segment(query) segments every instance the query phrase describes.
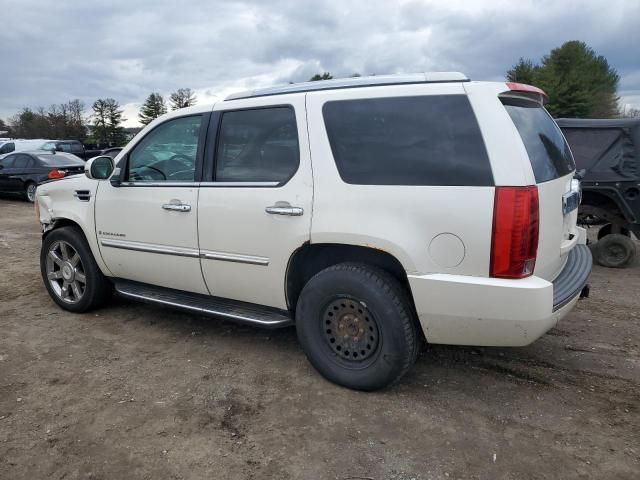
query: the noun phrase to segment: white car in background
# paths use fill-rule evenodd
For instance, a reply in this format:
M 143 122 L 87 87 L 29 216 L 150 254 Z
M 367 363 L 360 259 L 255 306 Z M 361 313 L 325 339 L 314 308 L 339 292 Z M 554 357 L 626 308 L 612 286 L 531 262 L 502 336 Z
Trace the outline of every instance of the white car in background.
M 311 363 L 329 380 L 355 389 L 374 390 L 395 382 L 414 364 L 422 334 L 431 343 L 507 346 L 528 345 L 546 332 L 573 308 L 586 284 L 592 264 L 584 230 L 575 225 L 580 194 L 572 155 L 560 130 L 544 108 L 544 91 L 526 85 L 500 82 L 472 82 L 459 73 L 432 73 L 311 82 L 236 94 L 212 106 L 198 106 L 174 111 L 151 122 L 119 155 L 118 170 L 110 157 L 99 156 L 86 163 L 86 174 L 41 185 L 37 191 L 37 213 L 44 230 L 40 271 L 52 300 L 68 311 L 84 312 L 107 302 L 114 290 L 124 297 L 270 328 L 295 324 L 300 342 Z
M 44 139 L 33 139 L 27 140 L 15 139 L 13 140 L 0 141 L 0 157 L 7 154 L 14 152 L 29 151 L 33 151 L 37 150 L 45 143 L 50 140 Z

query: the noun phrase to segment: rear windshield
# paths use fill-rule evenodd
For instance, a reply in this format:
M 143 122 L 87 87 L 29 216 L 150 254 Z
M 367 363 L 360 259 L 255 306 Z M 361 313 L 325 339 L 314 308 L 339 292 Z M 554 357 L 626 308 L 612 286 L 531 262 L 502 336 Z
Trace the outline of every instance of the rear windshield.
M 334 159 L 341 178 L 348 184 L 381 185 L 493 186 L 493 178 L 490 164 L 478 124 L 466 95 L 432 95 L 428 96 L 362 99 L 327 102 L 323 108 L 323 115 Z
M 40 161 L 47 166 L 67 166 L 84 165 L 84 162 L 78 158 L 71 156 L 65 156 L 58 154 L 51 154 L 49 155 L 37 155 Z
M 565 176 L 576 169 L 570 149 L 559 128 L 545 109 L 538 104 L 530 101 L 511 99 L 501 99 L 504 105 L 516 127 L 521 137 L 531 162 L 537 184 Z

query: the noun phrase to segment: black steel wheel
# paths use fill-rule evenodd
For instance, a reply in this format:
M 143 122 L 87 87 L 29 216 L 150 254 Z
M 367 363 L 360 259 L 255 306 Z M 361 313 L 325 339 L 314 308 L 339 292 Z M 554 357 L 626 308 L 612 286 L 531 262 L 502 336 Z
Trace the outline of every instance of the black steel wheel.
M 398 381 L 414 364 L 418 351 L 418 328 L 413 308 L 406 292 L 396 279 L 381 269 L 366 264 L 344 263 L 327 268 L 315 275 L 305 286 L 300 295 L 296 310 L 296 326 L 299 340 L 310 362 L 327 379 L 340 385 L 359 390 L 371 391 L 383 388 Z
M 329 302 L 323 313 L 325 321 L 324 335 L 326 341 L 337 357 L 349 362 L 362 362 L 372 357 L 377 350 L 379 337 L 379 331 L 376 320 L 365 304 L 346 296 L 340 296 Z

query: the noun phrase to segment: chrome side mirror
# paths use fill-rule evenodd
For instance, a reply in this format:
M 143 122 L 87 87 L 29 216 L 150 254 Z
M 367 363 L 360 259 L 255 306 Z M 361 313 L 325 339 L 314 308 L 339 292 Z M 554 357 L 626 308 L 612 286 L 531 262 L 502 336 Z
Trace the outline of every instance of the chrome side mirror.
M 114 163 L 110 156 L 98 156 L 87 161 L 85 165 L 85 174 L 89 179 L 103 180 L 108 179 L 114 171 Z

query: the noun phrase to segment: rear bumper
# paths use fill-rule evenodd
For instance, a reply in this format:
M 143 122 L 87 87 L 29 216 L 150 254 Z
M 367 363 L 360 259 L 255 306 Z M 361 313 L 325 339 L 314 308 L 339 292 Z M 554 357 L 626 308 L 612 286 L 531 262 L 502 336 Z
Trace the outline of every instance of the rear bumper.
M 579 295 L 586 283 L 591 272 L 593 263 L 591 251 L 586 245 L 577 245 L 570 252 L 565 266 L 559 275 L 553 282 L 553 310 L 557 311 L 567 304 L 577 295 Z
M 592 266 L 591 253 L 585 245 L 576 245 L 570 253 L 564 268 L 553 283 L 535 276 L 517 280 L 513 280 L 445 274 L 413 275 L 408 276 L 418 315 L 427 340 L 431 343 L 489 346 L 522 346 L 533 342 L 551 328 L 573 308 L 588 278 Z

